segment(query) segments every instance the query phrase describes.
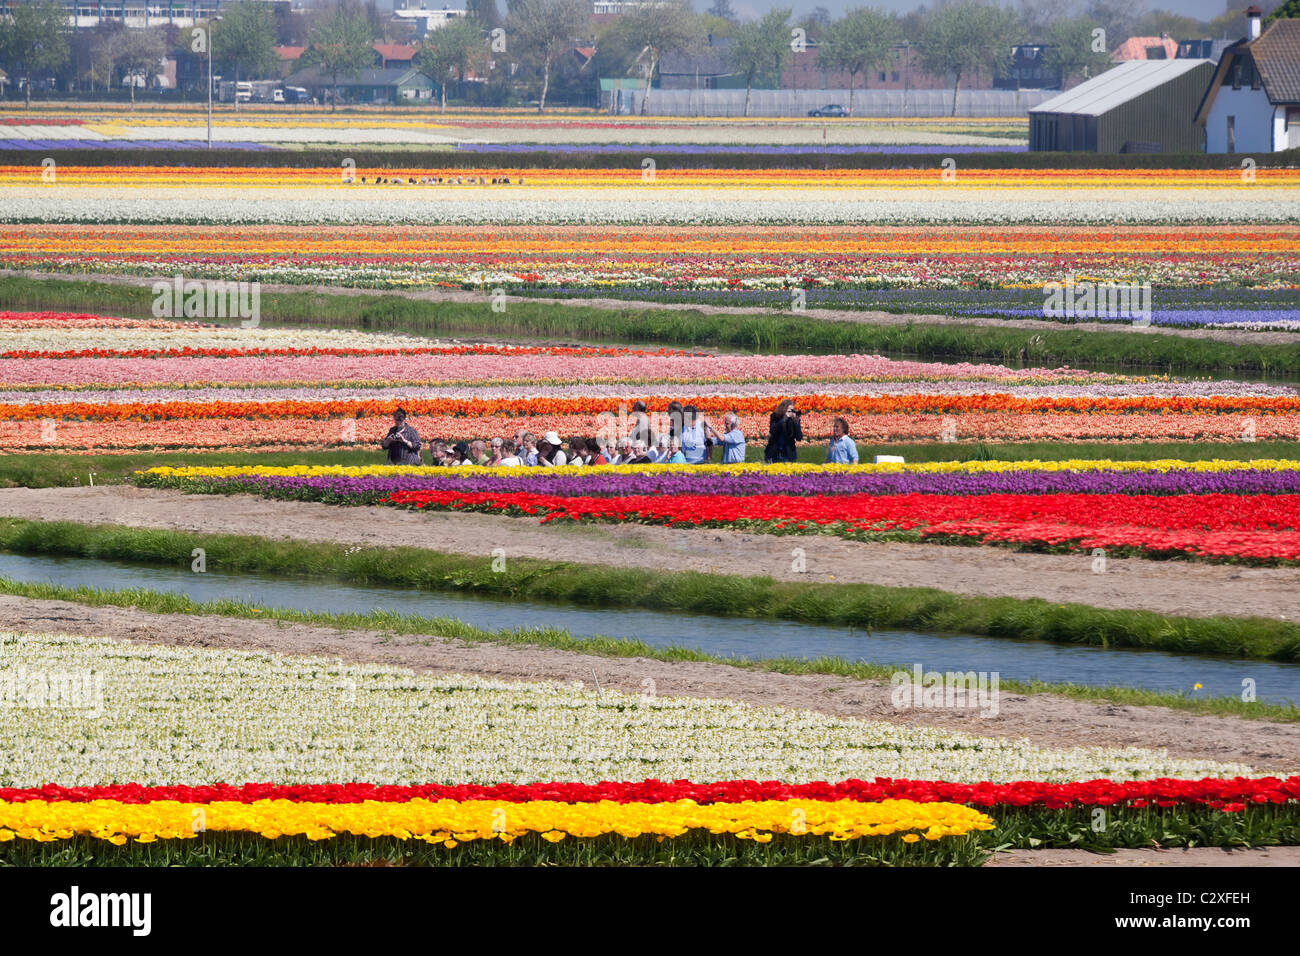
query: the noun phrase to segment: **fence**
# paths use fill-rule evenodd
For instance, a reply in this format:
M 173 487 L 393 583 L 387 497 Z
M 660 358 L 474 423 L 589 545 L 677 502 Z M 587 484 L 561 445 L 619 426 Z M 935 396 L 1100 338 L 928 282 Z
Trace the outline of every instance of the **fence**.
M 939 117 L 953 115 L 953 90 L 874 90 L 854 90 L 853 113 L 855 117 Z M 745 90 L 671 90 L 651 89 L 647 114 L 661 116 L 739 117 L 744 115 Z M 1029 110 L 1057 95 L 1060 91 L 962 90 L 957 93 L 957 117 L 1026 117 Z M 754 117 L 786 117 L 805 116 L 812 110 L 835 104 L 848 107 L 848 89 L 837 90 L 752 90 L 749 116 Z M 602 94 L 602 105 L 607 111 L 624 114 L 639 114 L 644 90 L 615 89 Z

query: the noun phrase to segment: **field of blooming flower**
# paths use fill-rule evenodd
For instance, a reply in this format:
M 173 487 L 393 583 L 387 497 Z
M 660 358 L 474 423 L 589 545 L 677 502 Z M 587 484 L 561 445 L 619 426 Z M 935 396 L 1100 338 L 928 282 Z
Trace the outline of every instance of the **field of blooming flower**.
M 671 348 L 474 344 L 345 329 L 280 329 L 49 311 L 0 313 L 0 455 L 239 455 L 234 466 L 142 468 L 136 485 L 339 505 L 487 512 L 526 522 L 653 524 L 890 542 L 934 542 L 1264 564 L 1300 562 L 1300 463 L 1249 454 L 1253 442 L 1300 442 L 1300 393 L 1290 385 L 890 359 L 877 355 L 727 354 Z M 1300 779 L 1253 778 L 1251 767 L 1124 747 L 1053 749 L 1017 740 L 707 699 L 416 673 L 396 667 L 47 634 L 0 635 L 0 690 L 11 718 L 0 729 L 0 862 L 362 862 L 384 856 L 419 862 L 720 862 L 976 863 L 993 847 L 1300 844 Z M 478 131 L 461 118 L 392 120 L 377 139 L 365 123 L 305 113 L 296 142 L 411 142 L 472 151 L 479 166 L 359 168 L 350 182 L 335 168 L 64 165 L 47 181 L 36 164 L 0 166 L 0 268 L 410 290 L 436 288 L 562 297 L 606 296 L 794 308 L 793 304 L 1012 318 L 1039 315 L 1043 285 L 1072 279 L 1152 284 L 1155 324 L 1270 330 L 1300 329 L 1300 172 L 1294 169 L 1019 169 L 965 168 L 949 179 L 930 153 L 907 169 L 671 169 L 673 153 L 727 143 L 774 152 L 806 143 L 823 125 L 597 122 L 588 127 L 506 117 Z M 427 442 L 558 431 L 563 437 L 605 434 L 637 400 L 661 415 L 672 400 L 694 403 L 712 423 L 735 411 L 753 459 L 761 456 L 771 410 L 785 397 L 798 400 L 806 442 L 824 444 L 842 417 L 865 459 L 904 443 L 991 442 L 993 459 L 932 464 L 634 466 L 544 469 L 258 466 L 260 453 L 374 453 L 400 403 Z M 494 149 L 512 146 L 667 146 L 659 170 L 493 166 Z M 1005 130 L 909 130 L 869 124 L 826 125 L 828 144 L 849 151 L 922 141 L 961 153 L 1007 142 Z M 167 144 L 194 137 L 193 117 L 159 111 L 135 118 L 126 139 Z M 1125 443 L 1221 443 L 1218 460 L 1123 461 Z M 218 135 L 250 146 L 283 141 L 271 115 L 253 111 Z M 8 130 L 33 147 L 107 132 L 71 121 L 66 129 Z M 997 461 L 998 443 L 1063 445 L 1058 461 Z M 1078 442 L 1110 442 L 1113 458 L 1080 461 L 1067 448 Z
M 2 634 L 6 701 L 26 703 L 33 693 L 49 693 L 51 674 L 82 682 L 88 693 L 40 707 L 20 706 L 0 731 L 0 859 L 56 861 L 63 844 L 102 860 L 160 841 L 167 862 L 183 862 L 186 852 L 274 840 L 283 858 L 310 857 L 335 842 L 354 854 L 365 843 L 436 847 L 444 854 L 476 844 L 500 847 L 501 856 L 565 840 L 598 859 L 653 860 L 665 850 L 767 844 L 773 859 L 797 859 L 804 843 L 856 862 L 973 862 L 983 833 L 1000 844 L 1077 843 L 1092 807 L 1105 806 L 1116 822 L 1102 839 L 1141 846 L 1157 831 L 1166 843 L 1294 840 L 1300 779 L 1249 778 L 1246 766 L 1172 759 L 1153 750 L 1088 748 L 1049 750 L 1022 743 L 705 699 L 683 699 L 562 685 L 424 676 L 400 668 L 258 653 L 144 646 L 60 634 Z
M 639 399 L 658 414 L 674 399 L 693 402 L 714 420 L 734 409 L 751 444 L 761 447 L 771 409 L 784 397 L 798 398 L 808 441 L 828 439 L 833 417 L 845 417 L 857 441 L 882 445 L 914 441 L 1259 441 L 1300 439 L 1300 399 L 1292 387 L 1232 382 L 1197 382 L 1102 374 L 1070 369 L 1011 369 L 999 366 L 895 361 L 878 356 L 728 355 L 620 348 L 447 345 L 402 336 L 335 330 L 246 329 L 161 320 L 133 320 L 61 313 L 0 313 L 0 450 L 86 452 L 155 449 L 321 449 L 375 446 L 397 402 L 415 416 L 425 437 L 457 440 L 528 431 L 594 435 Z
M 274 109 L 245 105 L 237 114 L 220 108 L 213 120 L 212 139 L 222 147 L 290 148 L 321 144 L 412 146 L 452 149 L 571 147 L 587 150 L 604 146 L 661 147 L 746 146 L 769 149 L 851 149 L 914 146 L 978 147 L 993 150 L 1023 149 L 1028 137 L 1024 120 L 983 118 L 894 120 L 861 118 L 850 120 L 611 117 L 584 113 L 580 116 L 481 110 L 431 113 L 422 110 L 352 107 L 344 116 L 306 105 Z M 177 107 L 128 110 L 85 103 L 64 110 L 49 104 L 41 117 L 0 107 L 0 149 L 185 149 L 207 145 L 204 113 Z

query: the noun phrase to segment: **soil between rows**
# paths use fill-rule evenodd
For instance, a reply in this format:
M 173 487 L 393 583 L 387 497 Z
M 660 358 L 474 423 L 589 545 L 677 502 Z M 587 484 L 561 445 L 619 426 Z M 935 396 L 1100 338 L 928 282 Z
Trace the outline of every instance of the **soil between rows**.
M 588 564 L 766 577 L 784 581 L 872 583 L 885 586 L 934 588 L 957 594 L 1048 600 L 1111 609 L 1147 610 L 1177 616 L 1255 616 L 1296 620 L 1300 615 L 1300 567 L 1260 568 L 1179 560 L 1107 559 L 1104 573 L 1094 573 L 1091 554 L 1024 554 L 996 547 L 850 541 L 829 536 L 748 534 L 722 529 L 676 528 L 633 524 L 539 523 L 537 519 L 471 513 L 415 512 L 383 506 L 342 506 L 235 495 L 188 495 L 178 491 L 102 485 L 92 488 L 0 489 L 0 515 L 35 520 L 79 522 L 378 546 L 408 546 L 485 558 L 501 547 L 507 555 Z M 803 548 L 805 572 L 794 572 L 792 551 Z
M 661 661 L 645 658 L 611 658 L 551 648 L 470 642 L 433 636 L 386 634 L 378 631 L 329 629 L 305 625 L 205 615 L 155 614 L 134 608 L 97 607 L 70 602 L 0 595 L 0 630 L 99 636 L 158 645 L 265 651 L 381 663 L 433 674 L 471 674 L 505 680 L 583 682 L 585 689 L 643 694 L 649 677 L 658 696 L 671 697 L 728 698 L 762 706 L 812 710 L 832 715 L 961 731 L 981 736 L 1025 740 L 1047 748 L 1131 746 L 1166 750 L 1175 757 L 1245 763 L 1258 771 L 1284 776 L 1300 771 L 1300 725 L 1185 713 L 1161 707 L 1124 706 L 1041 695 L 1000 694 L 998 715 L 981 718 L 976 711 L 925 709 L 898 710 L 891 704 L 889 682 L 815 674 L 791 675 L 706 662 Z

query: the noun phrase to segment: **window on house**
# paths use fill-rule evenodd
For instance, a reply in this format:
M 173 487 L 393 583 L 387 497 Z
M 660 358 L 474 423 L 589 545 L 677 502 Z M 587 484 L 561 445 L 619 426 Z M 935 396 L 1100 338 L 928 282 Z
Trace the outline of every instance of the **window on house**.
M 1237 90 L 1241 89 L 1242 71 L 1242 65 L 1240 61 L 1236 61 L 1231 68 L 1232 76 L 1232 89 Z
M 885 82 L 886 78 L 886 75 L 883 71 L 878 73 L 878 82 Z
M 1227 145 L 1226 150 L 1229 153 L 1235 153 L 1235 116 L 1230 115 L 1226 117 Z
M 898 82 L 900 78 L 900 74 L 896 71 L 891 72 L 891 82 Z

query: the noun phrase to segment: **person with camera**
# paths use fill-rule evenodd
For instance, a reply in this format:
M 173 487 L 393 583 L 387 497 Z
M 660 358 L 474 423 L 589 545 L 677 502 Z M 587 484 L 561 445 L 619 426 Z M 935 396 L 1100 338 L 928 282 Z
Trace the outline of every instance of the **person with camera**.
M 390 428 L 379 444 L 387 451 L 389 465 L 419 465 L 423 464 L 420 452 L 421 443 L 418 433 L 406 420 L 407 416 L 405 410 L 399 407 L 393 414 L 394 425 Z
M 769 436 L 765 451 L 765 463 L 786 462 L 795 462 L 797 458 L 797 442 L 804 438 L 799 413 L 794 399 L 784 399 L 777 406 L 769 419 Z

